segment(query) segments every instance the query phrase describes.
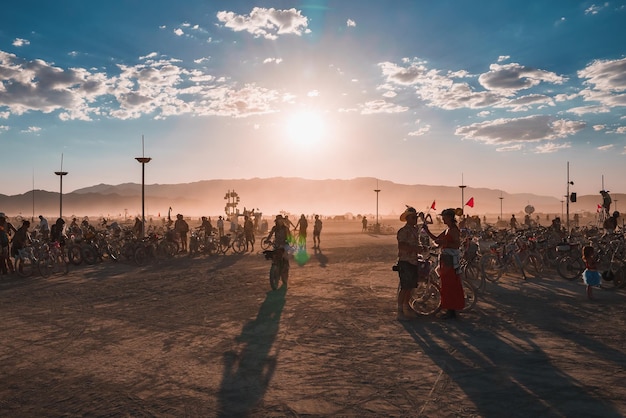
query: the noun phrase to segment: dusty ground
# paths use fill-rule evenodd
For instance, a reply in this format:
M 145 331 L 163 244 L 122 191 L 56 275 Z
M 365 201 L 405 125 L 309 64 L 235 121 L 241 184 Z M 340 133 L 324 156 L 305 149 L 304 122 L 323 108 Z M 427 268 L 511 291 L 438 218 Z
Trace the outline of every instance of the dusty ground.
M 14 277 L 0 281 L 0 417 L 79 416 L 156 416 L 160 417 L 271 416 L 575 417 L 617 417 L 626 415 L 625 301 L 623 291 L 596 291 L 597 301 L 586 301 L 582 284 L 551 276 L 525 283 L 509 277 L 487 287 L 475 311 L 453 322 L 426 317 L 408 323 L 395 320 L 397 275 L 389 269 L 395 260 L 395 236 L 362 235 L 359 224 L 325 222 L 321 250 L 300 267 L 293 261 L 288 290 L 269 291 L 268 277 L 269 263 L 259 254 L 178 259 L 142 269 L 122 262 L 76 267 L 66 276 L 25 280 Z

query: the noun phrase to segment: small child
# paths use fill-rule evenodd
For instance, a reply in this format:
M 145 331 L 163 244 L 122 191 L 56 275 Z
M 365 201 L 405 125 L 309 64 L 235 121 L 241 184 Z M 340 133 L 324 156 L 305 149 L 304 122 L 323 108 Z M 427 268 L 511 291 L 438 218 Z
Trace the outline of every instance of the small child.
M 589 300 L 593 300 L 592 293 L 592 286 L 600 286 L 601 276 L 597 269 L 597 260 L 595 256 L 595 252 L 593 246 L 584 246 L 582 250 L 582 254 L 583 260 L 585 264 L 586 269 L 583 271 L 582 276 L 583 280 L 586 285 L 586 293 Z

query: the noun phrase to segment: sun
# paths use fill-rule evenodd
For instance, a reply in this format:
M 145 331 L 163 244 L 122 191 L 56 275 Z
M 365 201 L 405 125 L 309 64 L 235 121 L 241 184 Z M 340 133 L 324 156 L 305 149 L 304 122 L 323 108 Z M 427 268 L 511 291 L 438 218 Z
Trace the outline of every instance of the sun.
M 315 111 L 299 111 L 288 116 L 285 122 L 285 132 L 290 143 L 297 144 L 304 147 L 312 147 L 320 143 L 324 138 L 326 134 L 326 124 L 322 115 Z

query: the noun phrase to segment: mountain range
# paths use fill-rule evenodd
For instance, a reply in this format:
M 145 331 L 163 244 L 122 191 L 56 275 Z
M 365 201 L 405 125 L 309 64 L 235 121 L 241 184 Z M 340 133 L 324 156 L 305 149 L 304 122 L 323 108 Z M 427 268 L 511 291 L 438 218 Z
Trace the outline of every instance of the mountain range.
M 536 213 L 563 214 L 567 209 L 567 203 L 552 196 L 541 196 L 530 193 L 510 194 L 501 190 L 467 187 L 462 190 L 458 187 L 426 185 L 408 185 L 372 178 L 358 178 L 347 180 L 313 180 L 278 177 L 268 178 L 207 180 L 182 184 L 153 184 L 144 186 L 145 217 L 166 217 L 170 207 L 173 217 L 177 212 L 190 217 L 225 215 L 226 202 L 235 203 L 237 198 L 227 198 L 226 194 L 234 191 L 239 199 L 236 208 L 243 212 L 244 208 L 260 211 L 267 215 L 280 213 L 338 215 L 398 216 L 408 204 L 426 212 L 434 204 L 436 214 L 448 207 L 464 207 L 466 213 L 472 215 L 502 215 L 507 220 L 511 214 L 523 214 L 528 205 L 534 207 Z M 140 183 L 125 183 L 117 185 L 100 184 L 63 194 L 61 200 L 58 192 L 35 190 L 19 195 L 8 196 L 0 194 L 0 211 L 10 215 L 57 217 L 61 206 L 65 217 L 78 216 L 132 217 L 142 214 L 142 192 Z M 577 196 L 576 203 L 569 203 L 569 213 L 596 212 L 597 205 L 603 201 L 599 195 Z M 613 194 L 614 206 L 620 201 L 626 203 L 626 194 Z M 473 198 L 474 206 L 466 205 Z

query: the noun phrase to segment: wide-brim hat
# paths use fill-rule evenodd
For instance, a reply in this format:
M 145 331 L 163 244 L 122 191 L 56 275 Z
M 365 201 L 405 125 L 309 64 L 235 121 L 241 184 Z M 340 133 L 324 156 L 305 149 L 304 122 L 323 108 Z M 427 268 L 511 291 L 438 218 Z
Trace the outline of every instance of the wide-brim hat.
M 450 216 L 455 217 L 457 214 L 456 210 L 451 208 L 450 208 L 443 210 L 440 215 L 443 217 L 444 216 Z
M 413 215 L 417 216 L 417 212 L 415 208 L 411 207 L 407 207 L 404 212 L 400 215 L 400 221 L 405 222 L 408 215 Z

